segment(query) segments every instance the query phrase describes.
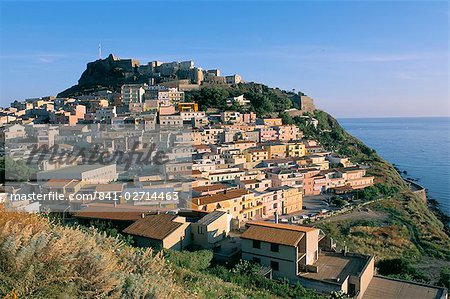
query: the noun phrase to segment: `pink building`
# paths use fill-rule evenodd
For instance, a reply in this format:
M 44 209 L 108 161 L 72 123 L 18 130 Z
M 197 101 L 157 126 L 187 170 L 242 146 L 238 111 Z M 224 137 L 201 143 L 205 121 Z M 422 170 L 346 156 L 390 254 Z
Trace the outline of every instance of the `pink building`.
M 250 113 L 241 114 L 241 120 L 242 122 L 250 124 L 251 123 L 255 123 L 256 121 L 256 114 L 254 112 L 250 112 Z
M 300 140 L 303 136 L 303 134 L 299 127 L 295 125 L 284 125 L 276 127 L 276 128 L 278 135 L 279 140 L 282 141 Z
M 260 131 L 260 142 L 274 141 L 278 140 L 278 131 L 271 127 L 268 128 L 261 128 Z
M 268 173 L 269 178 L 272 180 L 272 187 L 290 186 L 288 187 L 302 188 L 303 184 L 303 179 L 304 177 L 302 173 L 299 173 L 293 170 L 285 169 L 277 169 L 279 170 L 274 170 Z

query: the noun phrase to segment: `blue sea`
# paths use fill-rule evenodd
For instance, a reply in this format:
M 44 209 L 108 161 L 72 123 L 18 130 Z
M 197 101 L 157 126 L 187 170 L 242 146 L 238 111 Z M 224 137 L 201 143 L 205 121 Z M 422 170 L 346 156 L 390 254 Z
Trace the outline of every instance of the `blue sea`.
M 427 188 L 429 197 L 436 199 L 439 203 L 441 211 L 450 216 L 450 117 L 434 117 L 432 118 L 383 118 L 351 119 L 347 118 L 338 120 L 341 125 L 351 134 L 359 139 L 372 148 L 376 150 L 378 154 L 388 161 L 395 164 L 401 170 L 407 172 L 407 177 L 418 179 L 418 183 Z

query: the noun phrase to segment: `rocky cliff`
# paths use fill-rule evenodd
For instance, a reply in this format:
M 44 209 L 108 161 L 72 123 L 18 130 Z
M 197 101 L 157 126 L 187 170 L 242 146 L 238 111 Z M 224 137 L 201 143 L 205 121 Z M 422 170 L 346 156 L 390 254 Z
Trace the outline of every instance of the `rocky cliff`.
M 120 86 L 126 83 L 143 83 L 148 82 L 149 77 L 141 74 L 138 71 L 139 62 L 132 59 L 120 59 L 110 54 L 107 58 L 88 63 L 86 69 L 82 74 L 77 84 L 65 90 L 58 94 L 58 97 L 67 97 L 79 95 L 96 90 L 108 89 L 115 91 L 120 91 Z

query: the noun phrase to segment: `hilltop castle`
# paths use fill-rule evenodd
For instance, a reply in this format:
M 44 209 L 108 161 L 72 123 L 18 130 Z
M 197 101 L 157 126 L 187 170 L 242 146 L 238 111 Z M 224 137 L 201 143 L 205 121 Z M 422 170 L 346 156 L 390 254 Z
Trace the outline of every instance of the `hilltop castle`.
M 161 84 L 171 87 L 176 87 L 182 90 L 187 90 L 198 89 L 200 85 L 235 85 L 241 83 L 242 79 L 240 75 L 235 74 L 227 76 L 221 76 L 220 69 L 204 70 L 200 67 L 196 67 L 193 61 L 171 62 L 152 61 L 141 65 L 139 61 L 135 59 L 122 59 L 110 54 L 107 58 L 89 62 L 86 69 L 78 80 L 78 84 L 62 92 L 57 96 L 70 96 L 83 94 L 90 91 L 103 88 L 118 91 L 121 85 L 129 83 L 146 83 L 150 85 Z

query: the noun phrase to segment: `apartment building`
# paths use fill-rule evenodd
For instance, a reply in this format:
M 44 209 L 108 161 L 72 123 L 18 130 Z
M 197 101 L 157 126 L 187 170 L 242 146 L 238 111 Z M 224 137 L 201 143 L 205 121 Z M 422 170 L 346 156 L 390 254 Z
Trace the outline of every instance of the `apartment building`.
M 145 84 L 123 84 L 121 88 L 121 92 L 122 104 L 127 105 L 131 103 L 142 103 L 144 99 L 145 88 Z
M 270 178 L 272 182 L 273 187 L 290 186 L 288 187 L 302 188 L 303 186 L 303 180 L 304 176 L 300 173 L 295 170 L 285 169 L 275 169 L 267 171 L 268 178 Z
M 264 145 L 263 148 L 267 150 L 269 159 L 284 158 L 286 157 L 286 146 L 285 144 L 277 143 L 270 143 Z
M 263 191 L 267 189 L 272 187 L 272 181 L 269 179 L 244 179 L 238 178 L 236 182 L 240 188 L 256 190 L 257 191 Z
M 114 105 L 113 107 L 109 107 L 97 109 L 95 112 L 95 118 L 97 121 L 104 122 L 110 124 L 113 118 L 117 117 L 116 108 Z
M 193 130 L 193 144 L 196 145 L 204 144 L 204 145 L 220 143 L 223 138 L 223 134 L 224 130 L 223 128 L 212 128 L 206 127 L 208 128 L 202 128 L 197 130 Z
M 241 121 L 241 116 L 239 112 L 235 111 L 223 111 L 221 114 L 221 118 L 222 122 L 227 123 L 236 123 Z
M 241 236 L 242 248 L 242 258 L 271 268 L 273 278 L 287 279 L 292 283 L 300 282 L 303 287 L 315 289 L 319 292 L 327 294 L 340 291 L 355 298 L 361 298 L 372 280 L 374 271 L 374 257 L 348 253 L 338 253 L 331 251 L 321 251 L 318 246 L 326 240 L 322 231 L 316 228 L 284 224 L 264 222 L 251 222 L 247 224 L 248 228 Z
M 247 201 L 254 201 L 255 195 L 254 193 L 244 189 L 237 189 L 233 190 L 226 190 L 225 192 L 204 196 L 197 197 L 193 197 L 191 203 L 191 208 L 196 210 L 200 210 L 210 212 L 217 210 L 225 212 L 232 215 L 233 219 L 239 220 L 241 218 L 242 204 L 240 203 Z
M 289 157 L 302 157 L 306 155 L 306 148 L 304 144 L 302 143 L 287 143 L 286 146 L 286 156 Z
M 208 176 L 209 179 L 211 183 L 216 183 L 220 182 L 233 181 L 237 178 L 244 175 L 246 171 L 240 170 L 229 169 L 225 170 L 221 170 L 216 172 L 210 172 Z
M 297 125 L 281 125 L 274 128 L 277 130 L 279 140 L 282 141 L 286 141 L 284 142 L 295 140 L 299 140 L 303 137 L 303 133 Z
M 367 176 L 366 173 L 366 169 L 358 167 L 345 167 L 347 168 L 343 168 L 337 169 L 338 172 L 343 179 L 345 179 L 346 184 L 354 189 L 361 189 L 370 186 L 374 184 L 374 177 L 372 176 Z
M 282 208 L 283 214 L 289 214 L 300 211 L 302 210 L 303 198 L 303 196 L 301 188 L 286 186 L 283 186 L 279 187 L 274 187 L 273 189 L 277 190 L 281 190 L 282 194 L 283 203 Z
M 169 115 L 161 115 L 159 116 L 159 120 L 161 128 L 171 128 L 178 127 L 178 128 L 183 126 L 183 119 L 181 115 L 179 114 L 173 114 Z
M 271 268 L 273 277 L 282 279 L 286 278 L 294 284 L 297 280 L 300 273 L 309 266 L 312 266 L 317 261 L 319 254 L 319 242 L 324 236 L 322 232 L 318 229 L 306 227 L 266 222 L 247 222 L 248 229 L 241 235 L 242 253 L 242 259 L 251 261 Z
M 264 142 L 277 141 L 278 139 L 278 132 L 275 128 L 271 127 L 263 127 L 258 129 L 259 132 L 260 142 Z
M 245 152 L 246 161 L 249 162 L 257 162 L 261 161 L 269 159 L 268 158 L 268 151 L 264 149 L 247 149 Z
M 267 126 L 282 126 L 282 119 L 280 118 L 262 118 L 264 119 L 259 119 L 257 120 L 257 124 L 261 124 Z

